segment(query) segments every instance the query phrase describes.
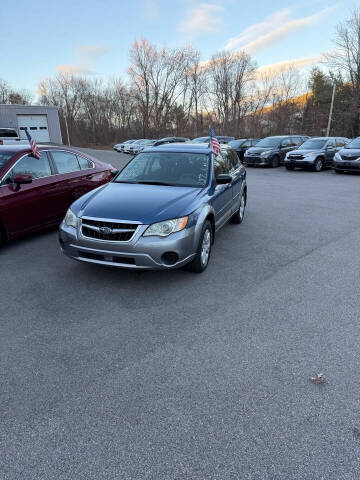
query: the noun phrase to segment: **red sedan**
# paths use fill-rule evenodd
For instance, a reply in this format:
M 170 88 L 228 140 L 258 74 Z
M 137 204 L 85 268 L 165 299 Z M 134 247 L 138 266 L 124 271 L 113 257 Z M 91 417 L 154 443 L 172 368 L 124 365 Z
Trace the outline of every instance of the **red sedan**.
M 40 159 L 33 157 L 29 148 L 25 145 L 0 146 L 0 242 L 12 238 L 60 223 L 71 203 L 77 198 L 89 191 L 110 181 L 112 177 L 117 171 L 110 165 L 102 162 L 86 154 L 67 147 L 39 146 L 41 157 Z

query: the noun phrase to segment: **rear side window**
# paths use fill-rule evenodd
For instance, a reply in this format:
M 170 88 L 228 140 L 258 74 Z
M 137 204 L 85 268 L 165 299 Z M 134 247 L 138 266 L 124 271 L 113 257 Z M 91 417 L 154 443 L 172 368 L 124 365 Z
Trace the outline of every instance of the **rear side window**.
M 87 169 L 92 168 L 92 164 L 88 160 L 83 157 L 79 156 L 77 156 L 78 161 L 81 169 Z
M 69 173 L 81 170 L 80 169 L 79 163 L 76 155 L 70 152 L 62 151 L 52 151 L 51 153 L 57 170 L 59 174 Z
M 293 137 L 292 140 L 292 145 L 297 146 L 302 144 L 303 143 L 303 139 L 300 137 Z
M 18 137 L 18 135 L 16 131 L 12 129 L 0 129 L 0 137 L 12 138 L 17 137 Z
M 11 173 L 12 177 L 21 174 L 27 174 L 31 175 L 33 179 L 37 179 L 46 177 L 52 174 L 48 158 L 46 152 L 41 151 L 41 158 L 39 159 L 33 157 L 28 155 L 24 157 L 12 168 Z

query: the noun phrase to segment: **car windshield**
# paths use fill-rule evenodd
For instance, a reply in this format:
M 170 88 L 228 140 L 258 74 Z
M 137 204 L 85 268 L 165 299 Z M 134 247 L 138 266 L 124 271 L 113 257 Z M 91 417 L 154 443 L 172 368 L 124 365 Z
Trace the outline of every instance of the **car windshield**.
M 209 141 L 210 139 L 210 137 L 199 137 L 198 138 L 194 138 L 194 139 L 190 141 L 193 143 L 205 143 Z
M 234 148 L 236 148 L 240 146 L 246 139 L 236 139 L 238 140 L 233 140 L 229 142 L 229 145 Z
M 259 141 L 256 145 L 256 147 L 278 147 L 280 144 L 282 139 L 277 137 L 268 137 Z
M 199 187 L 204 188 L 208 182 L 210 159 L 208 154 L 203 154 L 186 152 L 145 152 L 137 155 L 118 175 L 113 181 L 123 183 L 134 183 L 176 186 Z
M 0 152 L 0 170 L 4 168 L 14 155 L 14 153 L 12 152 Z
M 349 149 L 360 149 L 360 137 L 357 138 L 353 140 L 344 147 L 344 148 Z
M 301 145 L 301 149 L 307 150 L 307 149 L 311 150 L 312 149 L 323 149 L 327 141 L 326 139 L 309 139 L 311 140 L 307 140 Z

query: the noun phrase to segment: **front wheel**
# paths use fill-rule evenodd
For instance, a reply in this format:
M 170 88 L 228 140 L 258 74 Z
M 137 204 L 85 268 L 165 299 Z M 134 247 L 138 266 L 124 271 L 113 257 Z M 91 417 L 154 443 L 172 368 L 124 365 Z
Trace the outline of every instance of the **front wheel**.
M 313 170 L 317 172 L 320 172 L 322 170 L 323 166 L 323 161 L 320 159 L 316 159 L 314 163 Z
M 206 221 L 203 226 L 196 254 L 193 260 L 187 265 L 186 264 L 186 269 L 192 272 L 198 273 L 202 273 L 206 269 L 208 265 L 211 253 L 213 235 L 211 223 L 208 221 Z
M 270 163 L 270 167 L 273 168 L 279 167 L 280 163 L 280 160 L 278 156 L 276 155 L 271 159 Z
M 240 204 L 238 209 L 236 213 L 230 218 L 230 223 L 237 224 L 241 224 L 244 218 L 245 213 L 246 201 L 245 194 L 243 191 L 241 198 Z

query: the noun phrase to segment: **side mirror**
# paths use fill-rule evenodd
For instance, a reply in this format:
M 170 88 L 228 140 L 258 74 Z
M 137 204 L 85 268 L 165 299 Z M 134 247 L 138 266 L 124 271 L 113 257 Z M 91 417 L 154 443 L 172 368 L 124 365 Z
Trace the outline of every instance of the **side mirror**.
M 231 182 L 232 180 L 232 176 L 229 174 L 220 174 L 216 176 L 216 183 L 221 185 L 222 184 L 227 184 Z
M 112 169 L 110 173 L 113 178 L 117 176 L 119 172 L 120 171 L 116 169 Z
M 17 191 L 20 189 L 20 185 L 24 184 L 28 184 L 32 183 L 32 176 L 28 174 L 17 174 L 13 179 L 14 187 L 15 191 Z
M 330 145 L 325 149 L 328 150 L 333 150 L 336 148 L 334 146 Z

